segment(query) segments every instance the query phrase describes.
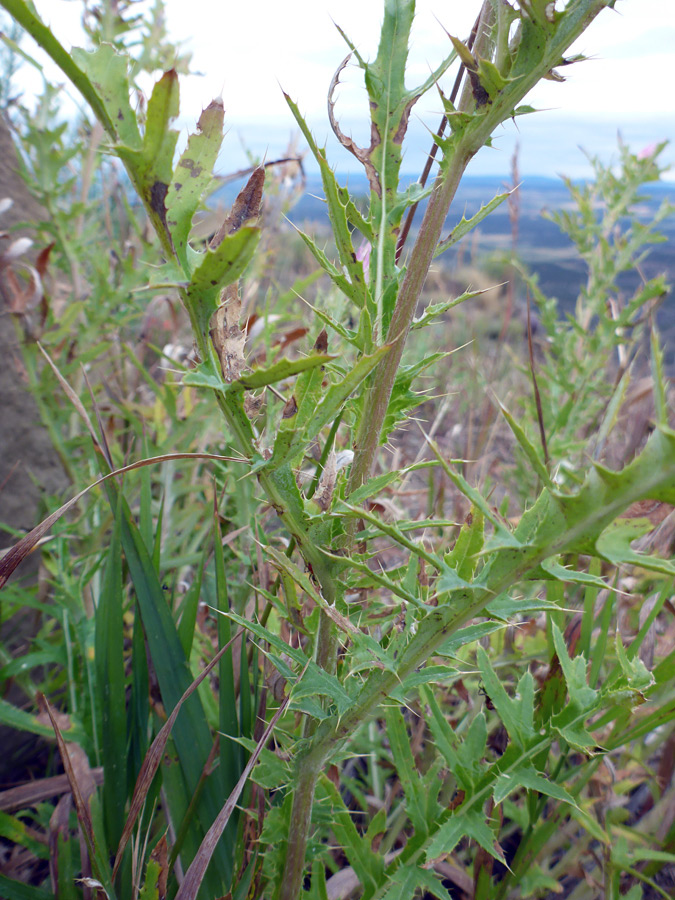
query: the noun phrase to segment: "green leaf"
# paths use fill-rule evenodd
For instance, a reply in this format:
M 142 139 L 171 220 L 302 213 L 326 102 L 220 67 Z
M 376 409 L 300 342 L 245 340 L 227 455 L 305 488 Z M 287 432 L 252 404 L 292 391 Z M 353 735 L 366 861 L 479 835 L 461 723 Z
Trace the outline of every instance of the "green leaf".
M 568 804 L 575 805 L 573 797 L 563 788 L 535 770 L 533 766 L 525 763 L 501 774 L 495 783 L 493 794 L 496 803 L 500 803 L 513 791 L 523 787 Z
M 510 737 L 522 749 L 534 735 L 533 720 L 534 701 L 533 682 L 531 674 L 527 671 L 520 679 L 516 698 L 512 699 L 509 697 L 491 665 L 488 656 L 479 644 L 477 651 L 477 660 L 485 689 L 493 703 Z
M 505 863 L 504 857 L 492 831 L 486 822 L 481 812 L 471 809 L 463 812 L 461 808 L 443 823 L 431 841 L 426 854 L 427 860 L 430 861 L 441 856 L 452 852 L 462 838 L 466 836 L 472 838 L 488 853 L 501 862 Z
M 486 289 L 473 291 L 468 290 L 457 297 L 450 300 L 435 304 L 428 304 L 425 308 L 423 315 L 413 321 L 411 325 L 412 330 L 420 329 L 426 327 L 435 322 L 435 320 L 446 312 L 466 301 L 483 294 L 492 289 L 491 287 Z
M 0 837 L 4 839 L 27 849 L 32 855 L 38 859 L 49 859 L 49 850 L 47 846 L 39 841 L 32 829 L 29 828 L 24 821 L 3 811 L 0 811 Z
M 20 731 L 24 731 L 44 737 L 53 738 L 54 732 L 51 726 L 43 724 L 36 716 L 14 706 L 0 697 L 0 724 Z M 86 747 L 89 739 L 83 730 L 81 725 L 73 721 L 71 716 L 71 727 L 62 732 L 66 740 L 75 742 Z
M 467 644 L 472 643 L 495 632 L 504 628 L 504 624 L 492 622 L 484 622 L 472 625 L 459 630 L 441 645 L 437 651 L 438 655 L 454 657 L 459 649 Z
M 353 698 L 346 692 L 337 678 L 319 667 L 314 662 L 310 660 L 301 679 L 294 684 L 292 690 L 292 701 L 307 697 L 312 697 L 316 695 L 327 697 L 336 707 L 338 715 L 342 715 L 353 705 Z
M 225 382 L 220 371 L 217 371 L 211 359 L 208 359 L 199 364 L 194 368 L 186 372 L 182 379 L 182 383 L 187 386 L 207 388 L 224 392 L 228 389 L 229 385 Z
M 477 213 L 468 220 L 463 216 L 460 221 L 453 229 L 449 236 L 438 244 L 434 253 L 435 258 L 455 244 L 465 236 L 477 225 L 483 220 L 509 197 L 512 191 L 508 191 L 497 195 L 491 201 L 481 206 Z
M 386 444 L 391 433 L 403 423 L 408 421 L 410 412 L 427 398 L 423 393 L 416 393 L 411 390 L 413 381 L 425 370 L 450 354 L 439 352 L 425 357 L 411 365 L 401 365 L 396 374 L 380 436 L 380 445 Z
M 305 426 L 302 433 L 302 442 L 306 444 L 315 439 L 322 428 L 332 422 L 341 410 L 345 402 L 389 351 L 391 345 L 383 345 L 370 355 L 361 357 L 353 367 L 338 381 L 331 384 Z
M 523 429 L 520 425 L 500 402 L 500 409 L 510 428 L 517 440 L 532 468 L 542 483 L 552 490 L 554 489 L 554 485 L 551 479 L 544 463 L 541 459 L 538 451 L 527 437 Z
M 268 790 L 279 790 L 289 783 L 292 778 L 291 768 L 288 762 L 282 759 L 275 753 L 267 749 L 263 749 L 252 772 L 251 778 L 255 783 Z M 239 737 L 238 741 L 251 755 L 257 747 L 257 741 L 249 738 Z
M 138 530 L 132 520 L 126 502 L 122 499 L 122 512 L 118 519 L 121 530 L 121 540 L 141 613 L 143 628 L 164 705 L 169 711 L 174 708 L 193 680 L 174 622 L 157 574 Z M 201 778 L 204 766 L 212 747 L 211 734 L 198 693 L 194 692 L 184 703 L 173 728 L 172 735 L 178 754 L 185 787 L 189 797 L 193 795 Z M 211 890 L 219 891 L 220 877 L 229 882 L 233 863 L 232 859 L 233 833 L 227 829 L 215 852 L 219 864 L 207 878 Z M 220 811 L 216 791 L 220 791 L 221 774 L 217 770 L 211 776 L 214 789 L 202 792 L 197 808 L 197 816 L 204 835 Z M 190 849 L 194 853 L 202 839 L 196 828 L 188 832 Z M 112 483 L 106 482 L 113 509 L 117 507 Z
M 675 564 L 667 560 L 652 556 L 648 556 L 633 549 L 630 544 L 654 528 L 647 519 L 637 518 L 635 519 L 618 519 L 601 534 L 596 542 L 596 551 L 603 558 L 616 566 L 631 566 L 671 576 L 675 574 Z
M 426 717 L 437 749 L 442 755 L 453 774 L 457 780 L 459 787 L 468 793 L 473 787 L 473 770 L 477 761 L 462 753 L 458 737 L 449 724 L 432 691 L 422 684 L 420 688 L 420 698 L 431 714 Z
M 139 900 L 159 900 L 159 888 L 158 883 L 161 872 L 161 868 L 160 864 L 152 859 L 149 859 L 146 868 L 145 881 L 139 895 Z
M 542 562 L 540 568 L 544 573 L 561 582 L 593 585 L 601 589 L 607 589 L 607 584 L 604 579 L 599 576 L 583 571 L 575 570 L 562 565 L 554 559 L 550 559 Z
M 271 631 L 253 620 L 245 619 L 232 610 L 224 614 L 241 627 L 250 632 L 260 639 L 263 643 L 269 643 L 283 655 L 289 657 L 302 670 L 309 660 L 302 651 L 293 647 L 284 641 Z
M 186 303 L 193 311 L 204 339 L 208 338 L 209 324 L 218 304 L 218 299 L 223 288 L 237 281 L 252 258 L 260 237 L 260 229 L 256 226 L 243 226 L 233 233 L 224 237 L 220 244 L 213 250 L 209 249 L 201 254 L 199 263 L 193 273 L 186 291 Z
M 119 518 L 119 511 L 111 537 L 95 619 L 95 655 L 97 694 L 100 706 L 102 759 L 104 772 L 103 795 L 104 824 L 108 847 L 113 848 L 118 845 L 124 825 L 127 794 L 126 750 L 127 746 L 126 695 L 125 679 L 122 566 Z
M 293 376 L 319 368 L 331 361 L 335 357 L 325 354 L 313 354 L 294 360 L 282 359 L 266 368 L 257 368 L 242 376 L 238 381 L 233 383 L 232 389 L 254 390 L 267 385 L 277 383 Z
M 460 578 L 466 581 L 473 578 L 477 565 L 478 557 L 482 550 L 484 541 L 484 517 L 480 509 L 473 507 L 467 517 L 467 521 L 463 524 L 451 552 L 445 555 L 444 560 L 445 564 L 455 571 Z
M 2 896 L 8 900 L 53 900 L 55 894 L 50 890 L 46 890 L 11 879 L 0 873 L 0 891 Z
M 319 265 L 328 276 L 336 287 L 360 309 L 364 306 L 365 288 L 351 282 L 330 260 L 324 252 L 320 249 L 312 238 L 296 227 L 298 234 L 310 251 Z
M 390 471 L 368 479 L 362 486 L 358 488 L 349 495 L 349 504 L 355 506 L 362 504 L 367 499 L 377 494 L 386 487 L 395 481 L 401 478 L 405 474 L 405 470 L 400 471 Z
M 283 94 L 302 132 L 319 167 L 333 235 L 341 264 L 346 270 L 350 279 L 344 286 L 349 285 L 349 295 L 359 307 L 363 307 L 366 288 L 362 263 L 356 259 L 349 223 L 350 217 L 357 220 L 357 227 L 367 236 L 370 227 L 360 215 L 350 198 L 347 190 L 339 186 L 334 173 L 327 162 L 325 148 L 318 147 L 309 128 L 296 105 L 287 94 Z M 332 274 L 319 259 L 321 266 L 332 276 L 338 272 L 331 264 Z M 314 251 L 308 242 L 310 250 Z
M 168 187 L 173 165 L 173 158 L 179 131 L 170 129 L 169 124 L 179 115 L 179 91 L 178 74 L 173 68 L 164 73 L 154 87 L 148 104 L 143 138 L 142 159 L 147 172 L 152 171 Z
M 494 534 L 488 542 L 487 548 L 494 549 L 498 547 L 522 549 L 523 545 L 519 539 L 507 529 L 500 518 L 476 489 L 472 487 L 460 473 L 451 468 L 449 464 L 434 441 L 427 439 L 429 446 L 438 460 L 446 474 L 455 485 L 471 502 L 473 507 L 479 509 L 485 518 L 494 525 Z
M 174 249 L 186 275 L 190 277 L 192 273 L 188 258 L 188 239 L 192 224 L 193 217 L 199 206 L 202 197 L 212 178 L 212 173 L 222 141 L 224 113 L 222 101 L 214 99 L 202 113 L 197 124 L 197 132 L 189 137 L 187 145 L 174 171 L 165 199 L 167 226 L 172 238 Z
M 90 52 L 76 47 L 71 50 L 72 59 L 89 78 L 114 126 L 119 140 L 130 150 L 140 150 L 143 145 L 135 114 L 130 105 L 130 96 L 131 88 L 128 75 L 128 57 L 119 54 L 111 44 L 103 43 Z
M 411 750 L 404 719 L 399 709 L 395 707 L 389 707 L 386 712 L 386 730 L 394 762 L 406 799 L 406 810 L 417 835 L 427 833 L 429 826 L 426 819 L 426 800 L 425 791 L 421 780 L 417 772 L 417 767 Z
M 339 844 L 344 851 L 356 875 L 364 888 L 376 888 L 381 878 L 384 870 L 384 858 L 370 849 L 369 842 L 359 834 L 339 792 L 330 780 L 324 774 L 321 778 L 321 784 L 332 806 L 331 827 Z

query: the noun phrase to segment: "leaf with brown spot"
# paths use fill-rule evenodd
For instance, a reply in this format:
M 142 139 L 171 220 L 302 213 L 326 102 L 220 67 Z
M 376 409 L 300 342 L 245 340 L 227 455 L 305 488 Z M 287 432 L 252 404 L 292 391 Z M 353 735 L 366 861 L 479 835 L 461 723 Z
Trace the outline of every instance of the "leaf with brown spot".
M 224 113 L 222 101 L 214 99 L 202 113 L 199 119 L 196 132 L 189 137 L 187 146 L 178 162 L 163 200 L 166 210 L 166 223 L 171 235 L 176 254 L 185 272 L 189 273 L 188 252 L 188 239 L 194 215 L 199 207 L 204 192 L 211 181 L 213 168 L 222 142 Z
M 166 835 L 162 835 L 159 841 L 153 849 L 150 855 L 150 860 L 159 866 L 159 876 L 157 884 L 158 896 L 158 900 L 165 900 L 167 892 L 167 886 L 169 870 L 168 849 L 167 844 Z

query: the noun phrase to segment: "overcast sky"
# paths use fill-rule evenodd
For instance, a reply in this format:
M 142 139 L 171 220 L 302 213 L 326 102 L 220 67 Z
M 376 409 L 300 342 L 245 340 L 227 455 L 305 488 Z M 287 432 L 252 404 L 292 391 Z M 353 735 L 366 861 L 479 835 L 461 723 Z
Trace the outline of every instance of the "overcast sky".
M 281 87 L 296 100 L 321 142 L 327 136 L 326 91 L 335 70 L 348 51 L 334 24 L 339 24 L 367 59 L 376 55 L 382 4 L 379 0 L 242 0 L 233 3 L 208 0 L 166 0 L 169 32 L 193 53 L 192 67 L 203 75 L 189 78 L 183 88 L 181 115 L 182 130 L 187 130 L 213 96 L 223 96 L 229 130 L 221 160 L 222 169 L 237 169 L 244 161 L 242 144 L 270 159 L 282 152 L 295 126 L 282 97 Z M 496 150 L 484 149 L 472 164 L 473 173 L 506 175 L 516 136 L 521 144 L 521 171 L 532 174 L 583 176 L 589 172 L 582 149 L 607 161 L 615 154 L 617 129 L 635 150 L 664 139 L 675 140 L 675 91 L 672 84 L 675 59 L 675 0 L 617 0 L 616 11 L 604 10 L 571 51 L 584 53 L 593 59 L 565 70 L 566 84 L 543 82 L 529 94 L 528 103 L 545 112 L 519 119 L 518 130 L 509 122 L 495 138 Z M 466 38 L 480 4 L 477 0 L 418 0 L 407 84 L 420 82 L 449 50 L 445 30 Z M 336 109 L 344 130 L 367 144 L 365 96 L 359 85 L 360 71 L 351 65 L 345 74 Z M 79 23 L 81 3 L 64 0 L 35 0 L 36 8 L 66 46 L 81 42 Z M 432 94 L 417 103 L 404 168 L 412 172 L 419 168 L 428 144 L 425 127 L 435 128 L 439 117 L 437 98 Z M 354 171 L 358 163 L 341 148 L 335 146 L 333 160 L 341 171 Z M 667 161 L 675 161 L 673 147 L 666 152 Z

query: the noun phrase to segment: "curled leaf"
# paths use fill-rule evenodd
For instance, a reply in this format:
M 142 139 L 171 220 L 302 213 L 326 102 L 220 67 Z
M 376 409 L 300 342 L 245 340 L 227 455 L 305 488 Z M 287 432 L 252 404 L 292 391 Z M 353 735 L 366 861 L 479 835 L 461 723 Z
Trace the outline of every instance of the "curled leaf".
M 260 216 L 265 176 L 265 166 L 258 166 L 254 170 L 243 189 L 239 193 L 227 217 L 210 242 L 210 248 L 214 249 L 222 242 L 225 237 L 237 231 L 249 220 L 256 219 Z

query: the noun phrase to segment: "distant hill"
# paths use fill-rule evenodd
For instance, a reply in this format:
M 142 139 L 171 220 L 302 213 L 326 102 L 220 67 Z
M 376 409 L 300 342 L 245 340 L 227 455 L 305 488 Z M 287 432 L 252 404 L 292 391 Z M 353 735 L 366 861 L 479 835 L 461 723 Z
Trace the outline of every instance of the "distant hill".
M 561 311 L 571 310 L 586 278 L 586 267 L 571 243 L 554 222 L 542 217 L 542 210 L 555 211 L 573 206 L 570 196 L 563 180 L 536 176 L 521 176 L 518 251 L 520 257 L 539 278 L 540 287 L 545 294 L 558 300 Z M 486 176 L 469 176 L 462 181 L 446 223 L 448 232 L 462 216 L 470 217 L 496 194 L 508 189 L 503 179 Z M 479 259 L 494 252 L 511 250 L 511 230 L 507 203 L 503 203 L 467 237 L 471 253 L 475 253 Z M 641 266 L 646 279 L 664 272 L 669 282 L 675 285 L 675 214 L 660 223 L 659 230 L 667 241 L 653 245 Z M 317 176 L 309 176 L 305 194 L 292 210 L 289 217 L 298 226 L 311 231 L 312 225 L 325 227 L 328 223 L 321 182 Z M 675 204 L 675 183 L 646 184 L 642 193 L 645 199 L 636 210 L 641 220 L 648 222 L 665 199 Z M 660 312 L 659 325 L 669 345 L 667 358 L 675 364 L 675 298 L 671 292 Z M 368 183 L 366 177 L 350 175 L 346 181 L 353 195 L 367 197 Z M 619 279 L 619 288 L 629 296 L 639 284 L 639 274 L 630 271 Z M 219 202 L 230 205 L 240 185 L 230 184 L 223 187 L 216 196 Z M 416 225 L 422 220 L 422 210 L 417 210 Z M 445 264 L 452 265 L 453 255 L 451 251 Z M 417 179 L 412 177 L 407 184 Z

